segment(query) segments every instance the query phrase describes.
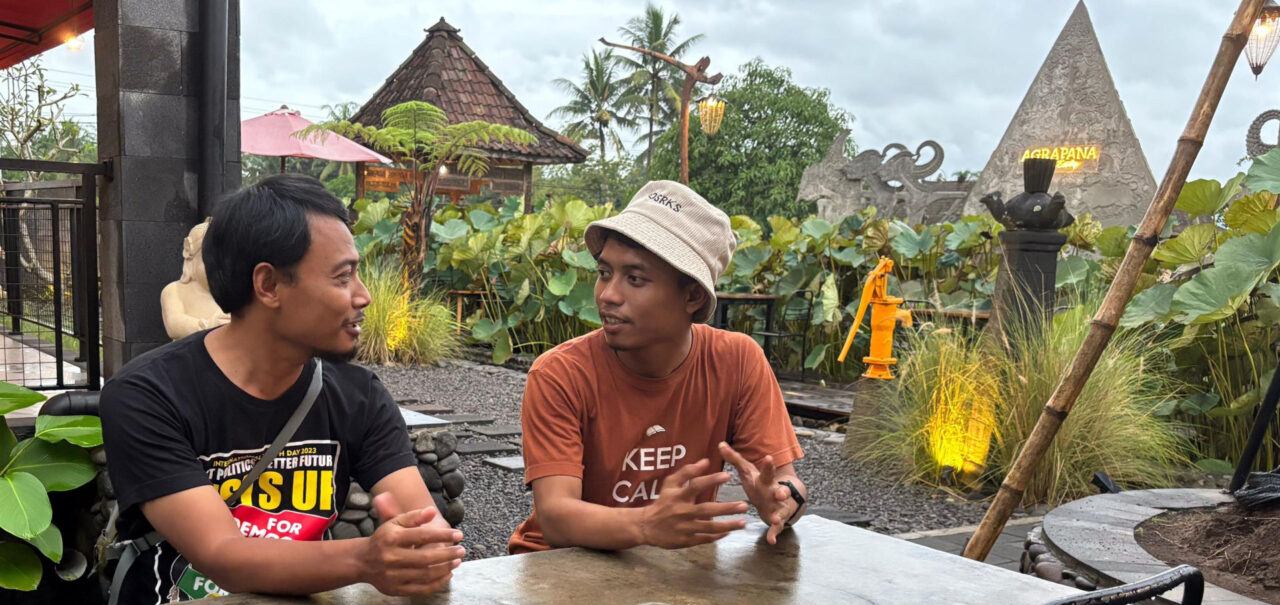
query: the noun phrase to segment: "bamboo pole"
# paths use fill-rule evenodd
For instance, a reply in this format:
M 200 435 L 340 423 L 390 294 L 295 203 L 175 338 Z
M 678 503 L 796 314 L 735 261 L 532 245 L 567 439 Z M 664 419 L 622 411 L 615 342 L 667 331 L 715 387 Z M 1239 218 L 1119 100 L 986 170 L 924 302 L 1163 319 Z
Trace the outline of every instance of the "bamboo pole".
M 1084 341 L 1044 408 L 1032 432 L 975 533 L 966 545 L 963 556 L 980 561 L 985 559 L 1013 510 L 1021 501 L 1025 487 L 1073 406 L 1114 332 L 1139 276 L 1154 247 L 1201 147 L 1226 85 L 1247 39 L 1250 29 L 1259 15 L 1264 0 L 1241 0 L 1234 17 L 1222 39 L 1216 56 L 1163 179 L 1130 245 Z

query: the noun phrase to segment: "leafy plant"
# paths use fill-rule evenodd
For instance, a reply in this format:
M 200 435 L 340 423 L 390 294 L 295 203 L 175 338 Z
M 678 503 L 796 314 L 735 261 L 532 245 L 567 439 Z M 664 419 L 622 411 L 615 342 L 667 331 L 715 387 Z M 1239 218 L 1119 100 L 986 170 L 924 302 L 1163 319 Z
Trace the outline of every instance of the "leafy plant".
M 594 299 L 595 261 L 585 247 L 583 236 L 588 223 L 613 214 L 612 206 L 590 207 L 580 199 L 562 199 L 551 202 L 538 214 L 525 214 L 519 198 L 510 198 L 499 208 L 484 204 L 443 209 L 435 226 L 437 244 L 427 261 L 434 270 L 434 282 L 442 287 L 480 292 L 480 304 L 467 320 L 473 340 L 491 345 L 494 363 L 503 363 L 520 350 L 537 353 L 601 325 Z
M 451 165 L 457 170 L 470 177 L 484 176 L 489 167 L 488 155 L 479 149 L 479 145 L 492 143 L 526 145 L 536 141 L 534 135 L 515 127 L 476 120 L 452 124 L 444 111 L 426 101 L 408 101 L 388 108 L 381 114 L 381 126 L 365 125 L 343 119 L 310 125 L 295 136 L 322 139 L 331 131 L 344 136 L 358 139 L 373 148 L 410 165 L 416 175 L 409 204 L 401 215 L 401 264 L 409 281 L 416 283 L 421 274 L 430 238 L 429 228 L 434 212 L 435 188 L 441 173 L 440 168 Z
M 402 280 L 399 272 L 392 262 L 386 260 L 362 264 L 359 275 L 371 294 L 372 302 L 365 310 L 358 355 L 360 359 L 373 363 L 406 363 L 423 365 L 456 356 L 460 349 L 461 338 L 457 333 L 458 327 L 448 307 L 436 295 L 421 296 Z
M 737 73 L 726 76 L 717 93 L 727 103 L 720 131 L 711 137 L 699 128 L 697 115 L 692 116 L 689 131 L 689 185 L 727 213 L 748 215 L 758 222 L 765 222 L 770 215 L 798 218 L 814 213 L 813 201 L 797 200 L 800 181 L 806 167 L 821 159 L 836 136 L 851 125 L 852 117 L 832 102 L 830 92 L 825 89 L 803 87 L 795 83 L 788 68 L 770 66 L 757 59 L 740 66 Z M 674 179 L 679 173 L 679 128 L 671 128 L 656 139 L 653 148 L 652 170 L 654 178 Z
M 985 465 L 992 441 L 1002 440 L 1001 428 L 996 421 L 996 410 L 1004 407 L 997 372 L 989 355 L 973 341 L 949 329 L 912 332 L 906 337 L 910 353 L 898 368 L 899 380 L 882 385 L 873 400 L 882 402 L 876 413 L 850 424 L 848 444 L 856 457 L 899 472 L 908 481 L 941 484 L 955 478 L 966 482 L 976 478 Z
M 102 445 L 101 423 L 96 416 L 38 416 L 33 437 L 18 441 L 2 415 L 44 401 L 44 396 L 16 385 L 0 382 L 0 588 L 27 591 L 33 590 L 39 585 L 43 572 L 40 554 L 57 564 L 63 557 L 62 535 L 53 523 L 49 492 L 69 491 L 88 483 L 97 475 L 97 469 L 84 449 Z
M 979 481 L 992 489 L 1004 477 L 1037 420 L 1042 408 L 1087 332 L 1093 306 L 1081 305 L 1059 314 L 1037 333 L 1012 335 L 1010 349 L 974 341 L 948 329 L 912 337 L 911 352 L 900 368 L 902 378 L 884 387 L 879 410 L 856 419 L 850 426 L 849 452 L 855 457 L 901 473 L 907 479 L 940 484 L 943 466 L 972 463 L 948 451 L 980 452 L 986 423 L 990 449 Z M 1055 504 L 1093 493 L 1089 480 L 1094 471 L 1102 470 L 1127 487 L 1171 486 L 1178 471 L 1190 466 L 1188 442 L 1180 435 L 1180 424 L 1157 415 L 1154 410 L 1178 398 L 1179 386 L 1160 359 L 1162 353 L 1136 333 L 1125 333 L 1113 339 L 1027 489 L 1023 502 Z
M 1186 393 L 1185 385 L 1176 379 L 1167 361 L 1167 354 L 1150 339 L 1138 333 L 1121 333 L 1114 336 L 1082 391 L 1074 407 L 1025 491 L 1024 502 L 1045 502 L 1052 505 L 1094 493 L 1089 479 L 1094 471 L 1102 470 L 1122 485 L 1136 487 L 1166 487 L 1174 484 L 1177 473 L 1190 465 L 1190 444 L 1182 434 L 1180 423 L 1158 416 L 1155 410 Z M 997 410 L 1004 439 L 994 447 L 987 473 L 988 482 L 998 482 L 1008 473 L 1022 444 L 1026 442 L 1046 402 L 1086 336 L 1097 304 L 1081 304 L 1058 314 L 1039 332 L 1015 336 L 1013 352 L 999 352 L 995 366 L 1001 375 L 1004 406 Z
M 1160 408 L 1156 412 L 1196 426 L 1195 439 L 1200 455 L 1213 459 L 1237 460 L 1248 436 L 1251 420 L 1276 361 L 1273 345 L 1280 337 L 1280 212 L 1276 207 L 1276 192 L 1280 187 L 1275 166 L 1280 165 L 1280 152 L 1273 151 L 1255 160 L 1246 173 L 1240 173 L 1224 184 L 1213 180 L 1196 180 L 1185 185 L 1176 205 L 1190 217 L 1192 223 L 1160 243 L 1139 282 L 1139 289 L 1121 320 L 1122 327 L 1160 338 L 1177 373 L 1198 390 Z M 1280 462 L 1280 446 L 1274 434 L 1263 443 L 1256 468 L 1268 469 Z M 1117 244 L 1103 251 L 1105 264 L 1116 264 L 1123 248 Z M 1111 232 L 1118 241 L 1133 234 Z
M 835 358 L 847 334 L 866 272 L 880 255 L 892 256 L 896 264 L 891 291 L 908 299 L 913 308 L 974 311 L 988 308 L 1001 255 L 994 239 L 1002 227 L 987 216 L 971 216 L 952 223 L 914 227 L 901 222 L 878 219 L 873 208 L 834 224 L 817 217 L 798 219 L 770 216 L 766 227 L 743 215 L 730 217 L 739 247 L 716 288 L 723 291 L 776 294 L 776 331 L 810 336 L 772 342 L 778 368 L 799 373 L 804 368 L 835 379 L 854 380 L 863 370 L 858 362 L 839 364 Z M 444 209 L 434 218 L 435 241 L 428 264 L 437 287 L 481 292 L 479 304 L 466 320 L 472 339 L 492 346 L 495 361 L 504 362 L 517 352 L 536 354 L 600 326 L 593 295 L 595 264 L 581 239 L 587 223 L 614 213 L 611 204 L 593 207 L 576 198 L 553 199 L 536 214 L 525 214 L 518 198 L 496 207 L 486 202 Z M 732 328 L 749 333 L 762 332 L 766 323 L 762 307 L 732 310 L 727 317 Z M 1098 263 L 1074 255 L 1066 258 L 1072 288 L 1097 281 Z M 357 241 L 377 245 L 376 227 L 357 227 Z M 370 203 L 366 214 L 376 216 L 381 207 Z

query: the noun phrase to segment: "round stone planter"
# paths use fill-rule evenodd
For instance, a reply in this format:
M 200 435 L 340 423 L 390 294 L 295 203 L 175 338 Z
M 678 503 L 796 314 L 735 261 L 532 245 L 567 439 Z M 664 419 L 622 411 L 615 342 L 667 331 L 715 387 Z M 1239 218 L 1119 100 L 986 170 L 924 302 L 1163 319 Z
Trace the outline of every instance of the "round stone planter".
M 1065 504 L 1050 511 L 1039 526 L 1029 534 L 1023 559 L 1023 571 L 1040 575 L 1042 570 L 1052 573 L 1068 572 L 1078 583 L 1080 578 L 1099 587 L 1108 587 L 1141 580 L 1171 568 L 1141 547 L 1134 537 L 1134 529 L 1149 519 L 1168 511 L 1212 507 L 1232 502 L 1233 497 L 1213 489 L 1154 489 L 1095 495 Z M 1240 605 L 1260 602 L 1206 582 L 1203 603 Z M 1182 591 L 1181 586 L 1163 595 L 1168 601 L 1181 602 Z M 1052 565 L 1036 565 L 1037 558 Z

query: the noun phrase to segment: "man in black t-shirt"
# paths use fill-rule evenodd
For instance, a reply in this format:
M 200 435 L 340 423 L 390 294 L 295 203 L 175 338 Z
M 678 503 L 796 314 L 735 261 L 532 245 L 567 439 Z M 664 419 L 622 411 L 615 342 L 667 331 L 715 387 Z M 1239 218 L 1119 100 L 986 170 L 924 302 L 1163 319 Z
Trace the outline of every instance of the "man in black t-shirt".
M 120 604 L 173 602 L 234 592 L 309 594 L 363 581 L 390 595 L 426 594 L 444 588 L 465 552 L 457 544 L 463 537 L 441 518 L 419 473 L 402 417 L 383 384 L 369 371 L 346 362 L 355 352 L 363 312 L 371 297 L 357 275 L 358 256 L 342 204 L 310 176 L 271 176 L 224 199 L 215 211 L 202 251 L 213 298 L 232 318 L 228 325 L 185 338 L 133 359 L 103 387 L 100 403 L 110 475 L 118 498 L 120 540 L 131 540 L 156 529 L 162 541 L 141 553 L 124 577 L 117 597 Z M 327 529 L 338 518 L 353 479 L 370 490 L 383 525 L 369 538 L 322 541 Z M 311 358 L 323 358 L 321 391 L 299 427 L 272 463 L 235 502 L 225 504 L 300 404 L 316 370 Z

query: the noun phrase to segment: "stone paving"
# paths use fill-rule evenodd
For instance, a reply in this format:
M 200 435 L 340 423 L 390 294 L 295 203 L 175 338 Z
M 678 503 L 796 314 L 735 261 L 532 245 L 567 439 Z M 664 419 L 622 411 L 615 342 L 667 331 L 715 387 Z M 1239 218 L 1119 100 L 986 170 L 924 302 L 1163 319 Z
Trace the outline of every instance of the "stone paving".
M 1020 561 L 1027 532 L 1040 521 L 1040 517 L 1028 517 L 1012 520 L 1006 524 L 984 563 L 1019 572 Z M 949 529 L 899 534 L 894 536 L 921 545 L 952 554 L 961 555 L 966 543 L 976 530 L 976 525 Z
M 1122 583 L 1135 582 L 1169 569 L 1169 565 L 1157 559 L 1140 546 L 1134 536 L 1134 530 L 1146 520 L 1169 510 L 1211 507 L 1231 502 L 1232 497 L 1214 489 L 1151 489 L 1097 495 L 1070 502 L 1053 510 L 1045 517 L 1043 526 L 1046 543 L 1067 562 L 1080 565 L 1088 573 Z M 1206 604 L 1229 605 L 1255 604 L 1259 602 L 1206 582 L 1203 600 Z M 1181 602 L 1182 586 L 1163 596 L 1175 602 Z

